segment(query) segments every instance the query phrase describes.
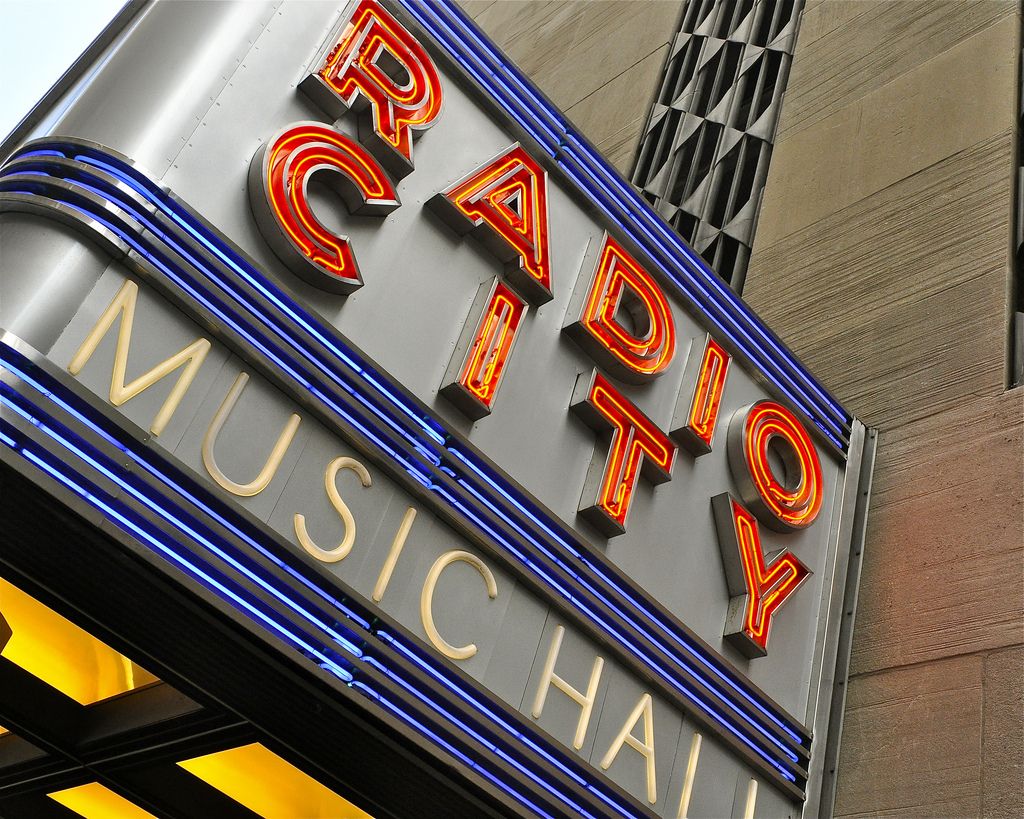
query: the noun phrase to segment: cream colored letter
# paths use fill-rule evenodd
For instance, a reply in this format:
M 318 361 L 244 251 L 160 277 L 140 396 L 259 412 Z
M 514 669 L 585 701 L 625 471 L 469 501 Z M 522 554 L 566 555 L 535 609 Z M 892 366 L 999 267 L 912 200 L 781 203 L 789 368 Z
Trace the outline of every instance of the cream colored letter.
M 202 459 L 210 475 L 221 487 L 234 494 L 241 496 L 254 496 L 267 487 L 273 478 L 293 438 L 301 420 L 300 416 L 293 413 L 278 438 L 263 468 L 254 480 L 245 484 L 236 483 L 226 476 L 217 465 L 214 456 L 214 449 L 217 436 L 222 428 L 244 389 L 249 377 L 247 373 L 240 372 L 210 424 L 204 437 L 202 445 Z
M 489 599 L 494 599 L 497 595 L 496 581 L 491 571 L 481 559 L 470 553 L 459 549 L 443 553 L 434 563 L 428 573 L 421 592 L 420 610 L 422 623 L 427 635 L 434 647 L 447 657 L 459 660 L 470 658 L 477 653 L 477 646 L 472 643 L 462 647 L 453 646 L 441 637 L 435 625 L 432 610 L 433 595 L 438 580 L 442 572 L 449 564 L 459 561 L 467 563 L 478 571 L 484 579 Z
M 77 351 L 68 366 L 68 371 L 76 376 L 92 356 L 103 338 L 117 319 L 121 317 L 117 338 L 109 395 L 110 402 L 115 406 L 120 406 L 180 367 L 184 367 L 176 383 L 150 426 L 150 431 L 155 437 L 163 432 L 195 377 L 211 346 L 207 339 L 200 338 L 129 383 L 125 384 L 126 371 L 138 290 L 137 283 L 127 279 Z
M 298 512 L 294 514 L 293 522 L 296 535 L 301 545 L 310 555 L 323 562 L 331 563 L 340 561 L 350 553 L 355 540 L 356 524 L 350 509 L 341 497 L 336 484 L 337 473 L 343 469 L 349 469 L 358 476 L 363 487 L 369 487 L 372 483 L 371 477 L 363 464 L 348 457 L 337 457 L 329 463 L 325 471 L 325 488 L 332 505 L 338 513 L 345 527 L 345 534 L 340 544 L 334 549 L 326 550 L 316 545 L 310 537 L 306 528 L 304 516 Z
M 614 761 L 623 744 L 627 744 L 646 758 L 646 768 L 647 798 L 652 805 L 657 802 L 657 796 L 653 712 L 653 703 L 650 694 L 645 692 L 640 699 L 599 764 L 603 770 L 607 770 Z M 639 741 L 631 732 L 642 716 L 644 723 L 644 742 Z
M 371 598 L 374 602 L 379 603 L 384 595 L 417 513 L 415 507 L 408 507 L 394 537 L 384 564 L 376 582 Z
M 556 674 L 554 670 L 565 630 L 560 624 L 555 629 L 533 704 L 532 715 L 536 720 L 541 716 L 549 687 L 554 686 L 560 690 L 581 706 L 581 714 L 578 722 L 573 745 L 576 750 L 582 748 L 589 722 L 595 702 L 604 661 L 601 656 L 597 656 L 594 661 L 586 694 L 581 693 Z
M 751 777 L 748 783 L 743 816 L 743 819 L 754 819 L 754 814 L 756 805 L 757 791 L 757 781 Z
M 676 819 L 687 819 L 689 806 L 691 798 L 702 740 L 702 736 L 699 732 L 695 732 L 692 738 L 690 750 Z

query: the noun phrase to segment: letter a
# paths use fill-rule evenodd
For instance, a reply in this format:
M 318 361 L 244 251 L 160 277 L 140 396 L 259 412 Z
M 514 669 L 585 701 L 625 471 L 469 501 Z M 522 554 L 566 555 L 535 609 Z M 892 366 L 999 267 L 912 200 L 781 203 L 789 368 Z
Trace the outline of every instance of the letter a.
M 547 176 L 543 168 L 517 143 L 432 199 L 427 203 L 460 235 L 472 232 L 505 266 L 505 277 L 509 284 L 535 306 L 551 300 L 552 290 L 548 235 Z

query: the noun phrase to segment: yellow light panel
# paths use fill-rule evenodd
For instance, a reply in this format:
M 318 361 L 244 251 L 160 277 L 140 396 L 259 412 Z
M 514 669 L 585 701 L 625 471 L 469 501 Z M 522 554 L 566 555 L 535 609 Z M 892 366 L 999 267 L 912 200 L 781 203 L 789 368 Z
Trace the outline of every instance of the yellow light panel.
M 86 819 L 155 819 L 153 815 L 99 783 L 91 783 L 49 794 L 48 797 Z
M 157 678 L 8 582 L 0 578 L 0 610 L 14 633 L 2 651 L 2 655 L 81 704 L 86 705 L 156 682 Z
M 251 810 L 269 819 L 373 819 L 370 815 L 338 795 L 258 743 L 256 743 L 180 762 L 178 765 Z

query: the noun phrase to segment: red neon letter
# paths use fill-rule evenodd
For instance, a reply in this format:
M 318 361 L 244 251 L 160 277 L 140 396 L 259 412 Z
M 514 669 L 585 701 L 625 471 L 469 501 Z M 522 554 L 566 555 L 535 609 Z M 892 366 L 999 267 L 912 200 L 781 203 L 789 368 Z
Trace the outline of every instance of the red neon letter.
M 663 372 L 672 361 L 675 351 L 675 326 L 670 307 L 659 285 L 613 238 L 605 234 L 589 291 L 583 299 L 574 298 L 570 311 L 581 301 L 580 318 L 565 328 L 566 332 L 614 375 L 634 383 L 640 383 Z M 623 318 L 632 326 L 623 325 Z
M 392 173 L 401 178 L 413 170 L 413 137 L 433 124 L 442 108 L 442 89 L 436 68 L 419 42 L 375 0 L 363 0 L 355 10 L 316 73 L 308 76 L 301 86 L 326 113 L 337 117 L 350 108 L 360 109 L 369 108 L 368 115 L 360 120 L 360 139 Z
M 823 482 L 821 467 L 817 452 L 806 429 L 792 413 L 780 404 L 770 401 L 762 401 L 739 410 L 730 421 L 728 447 L 730 468 L 744 502 L 764 524 L 777 531 L 788 531 L 808 527 L 819 513 L 822 504 Z M 769 451 L 774 451 L 784 472 L 782 481 L 776 476 L 769 458 Z
M 767 566 L 760 541 L 757 522 L 753 515 L 726 493 L 714 497 L 712 501 L 722 558 L 731 599 L 724 636 L 747 657 L 765 656 L 773 616 L 811 573 L 789 550 L 782 552 Z
M 330 292 L 348 294 L 363 284 L 360 273 L 347 238 L 326 228 L 312 212 L 306 195 L 310 175 L 322 170 L 331 171 L 330 177 L 350 212 L 365 215 L 385 215 L 399 206 L 397 191 L 381 167 L 361 146 L 329 127 L 319 123 L 301 122 L 289 126 L 258 151 L 250 165 L 249 191 L 251 204 L 260 230 L 274 251 L 292 270 L 312 284 Z
M 509 283 L 533 304 L 540 305 L 552 299 L 548 236 L 547 173 L 520 145 L 516 144 L 432 199 L 428 204 L 460 234 L 474 231 L 478 239 L 506 265 L 505 276 Z
M 589 381 L 582 376 L 578 379 L 570 408 L 600 434 L 612 433 L 608 453 L 603 466 L 596 458 L 590 469 L 583 494 L 583 498 L 598 497 L 594 503 L 580 509 L 580 513 L 608 537 L 624 534 L 627 517 L 640 472 L 651 482 L 657 484 L 670 480 L 677 450 L 675 444 L 648 418 L 595 370 Z
M 520 326 L 527 311 L 526 303 L 507 285 L 496 278 L 489 287 L 482 286 L 454 355 L 440 392 L 470 418 L 476 420 L 489 414 Z M 481 319 L 474 323 L 474 316 L 479 314 Z M 483 303 L 482 315 L 479 307 Z
M 703 354 L 697 371 L 694 391 L 686 409 L 682 408 L 681 426 L 672 428 L 670 435 L 696 457 L 710 452 L 717 424 L 721 402 L 731 357 L 709 334 L 706 338 Z M 684 384 L 689 382 L 684 376 Z

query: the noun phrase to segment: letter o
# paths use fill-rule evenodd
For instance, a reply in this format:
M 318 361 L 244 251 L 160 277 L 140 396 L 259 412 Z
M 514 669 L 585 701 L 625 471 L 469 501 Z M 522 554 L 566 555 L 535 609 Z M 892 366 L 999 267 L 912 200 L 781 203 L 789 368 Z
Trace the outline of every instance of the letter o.
M 793 413 L 780 404 L 765 400 L 742 408 L 734 414 L 729 424 L 728 449 L 730 468 L 745 505 L 769 528 L 783 532 L 806 528 L 815 520 L 821 508 L 823 491 L 823 478 L 818 454 L 808 432 Z M 780 477 L 773 468 L 769 454 L 773 449 L 783 464 L 784 474 Z

